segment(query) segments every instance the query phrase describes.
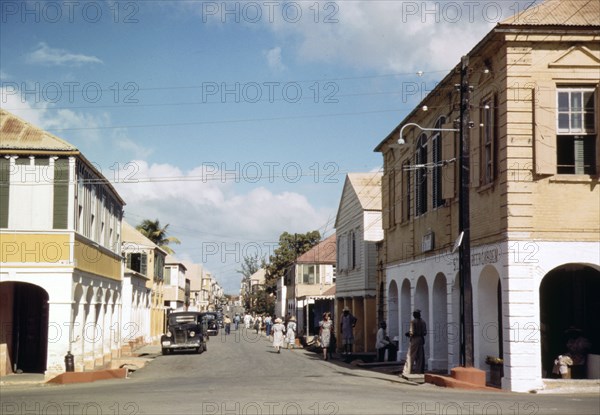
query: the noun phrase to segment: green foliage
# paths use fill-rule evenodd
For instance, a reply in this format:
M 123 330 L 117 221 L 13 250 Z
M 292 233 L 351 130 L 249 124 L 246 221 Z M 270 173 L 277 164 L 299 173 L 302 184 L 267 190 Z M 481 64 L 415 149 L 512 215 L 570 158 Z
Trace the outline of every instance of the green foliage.
M 180 244 L 180 241 L 175 237 L 167 237 L 168 230 L 169 223 L 162 228 L 158 219 L 153 221 L 148 219 L 144 219 L 136 228 L 136 229 L 158 246 L 170 254 L 174 254 L 174 252 L 168 245 L 171 243 Z
M 259 290 L 259 291 L 252 293 L 247 297 L 244 305 L 245 309 L 251 312 L 258 314 L 263 314 L 274 315 L 275 311 L 275 296 L 272 295 L 264 290 Z
M 261 263 L 264 263 L 264 258 L 258 257 L 260 255 L 256 254 L 252 256 L 245 256 L 243 260 L 244 261 L 241 266 L 241 270 L 237 270 L 237 272 L 243 275 L 245 279 L 249 278 L 261 268 Z
M 298 257 L 308 251 L 320 242 L 321 238 L 320 232 L 315 230 L 302 234 L 291 234 L 287 232 L 282 233 L 279 239 L 279 246 L 274 250 L 273 255 L 269 256 L 269 264 L 263 263 L 266 269 L 265 288 L 268 293 L 276 293 L 277 280 L 286 274 L 296 259 Z

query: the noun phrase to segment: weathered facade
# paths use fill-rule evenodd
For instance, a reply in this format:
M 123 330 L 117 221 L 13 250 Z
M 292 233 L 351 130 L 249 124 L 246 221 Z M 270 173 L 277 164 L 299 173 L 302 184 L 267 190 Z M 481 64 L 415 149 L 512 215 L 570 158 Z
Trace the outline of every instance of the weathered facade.
M 106 179 L 74 146 L 32 125 L 4 110 L 0 110 L 0 219 L 1 241 L 0 276 L 0 370 L 3 375 L 17 370 L 42 373 L 49 377 L 64 371 L 64 357 L 69 350 L 75 356 L 75 370 L 90 370 L 108 365 L 113 357 L 120 354 L 121 322 L 121 284 L 123 268 L 121 253 L 121 224 L 124 202 Z
M 336 315 L 341 316 L 343 310 L 346 306 L 358 320 L 354 332 L 354 352 L 375 352 L 375 336 L 378 328 L 376 309 L 377 259 L 376 243 L 384 238 L 381 220 L 381 172 L 374 173 L 349 173 L 346 178 L 337 214 L 335 226 L 337 238 L 336 292 Z M 340 339 L 340 326 L 336 324 L 337 335 Z
M 524 392 L 543 387 L 543 378 L 551 376 L 553 358 L 566 351 L 564 332 L 570 325 L 578 326 L 593 343 L 587 361 L 592 362 L 600 356 L 600 332 L 598 296 L 600 289 L 600 140 L 600 3 L 593 2 L 549 0 L 499 24 L 468 53 L 468 82 L 472 87 L 469 119 L 473 123 L 467 134 L 470 160 L 469 183 L 471 266 L 474 326 L 474 366 L 489 372 L 486 356 L 503 358 L 502 388 Z M 446 370 L 459 364 L 459 286 L 457 253 L 451 253 L 458 236 L 459 201 L 458 194 L 458 132 L 425 130 L 409 125 L 402 132 L 406 144 L 398 145 L 400 129 L 412 122 L 424 128 L 455 129 L 461 103 L 455 85 L 460 83 L 460 64 L 376 147 L 384 156 L 384 175 L 382 181 L 384 243 L 382 249 L 390 337 L 405 332 L 413 308 L 421 309 L 430 329 L 425 343 L 428 370 Z M 407 341 L 401 336 L 400 353 L 406 353 Z

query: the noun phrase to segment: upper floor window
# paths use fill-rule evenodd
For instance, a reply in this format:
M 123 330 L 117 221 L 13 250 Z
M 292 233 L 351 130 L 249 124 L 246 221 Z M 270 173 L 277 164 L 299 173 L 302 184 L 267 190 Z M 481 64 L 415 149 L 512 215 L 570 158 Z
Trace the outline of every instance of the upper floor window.
M 403 187 L 402 191 L 403 197 L 403 213 L 402 217 L 405 221 L 410 219 L 411 203 L 411 185 L 410 187 L 411 179 L 411 173 L 410 160 L 406 160 L 403 164 L 403 169 L 402 167 L 403 175 Z
M 427 151 L 428 153 L 427 144 L 428 140 L 426 135 L 422 134 L 417 141 L 415 157 L 416 170 L 415 175 L 415 191 L 416 207 L 415 216 L 421 215 L 427 212 L 427 194 L 428 190 L 427 181 L 427 170 L 425 165 L 427 162 Z
M 433 208 L 443 205 L 442 190 L 442 132 L 437 130 L 432 137 L 432 154 L 434 166 L 433 169 Z M 438 120 L 435 125 L 434 129 L 441 129 L 446 122 L 446 118 L 442 116 Z
M 597 127 L 595 123 L 595 112 L 599 109 L 595 108 L 595 95 L 593 87 L 558 87 L 557 92 L 557 172 L 561 174 L 596 174 Z
M 480 115 L 480 144 L 481 174 L 480 185 L 492 184 L 496 176 L 496 155 L 497 141 L 495 113 L 495 97 L 490 97 L 485 99 L 481 102 Z

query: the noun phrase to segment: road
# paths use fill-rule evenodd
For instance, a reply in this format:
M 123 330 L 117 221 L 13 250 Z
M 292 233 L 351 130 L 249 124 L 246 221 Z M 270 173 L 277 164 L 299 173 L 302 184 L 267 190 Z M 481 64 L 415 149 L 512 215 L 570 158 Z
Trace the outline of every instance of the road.
M 301 350 L 284 350 L 277 355 L 266 338 L 257 336 L 251 331 L 240 330 L 228 336 L 220 335 L 210 339 L 207 352 L 200 354 L 180 354 L 158 357 L 126 379 L 64 386 L 17 386 L 3 387 L 1 393 L 1 414 L 109 414 L 113 415 L 160 414 L 309 414 L 313 415 L 342 414 L 542 414 L 599 414 L 600 397 L 590 395 L 573 396 L 461 391 L 426 385 L 417 386 L 385 380 L 386 375 L 381 376 L 334 361 L 324 361 L 316 354 Z

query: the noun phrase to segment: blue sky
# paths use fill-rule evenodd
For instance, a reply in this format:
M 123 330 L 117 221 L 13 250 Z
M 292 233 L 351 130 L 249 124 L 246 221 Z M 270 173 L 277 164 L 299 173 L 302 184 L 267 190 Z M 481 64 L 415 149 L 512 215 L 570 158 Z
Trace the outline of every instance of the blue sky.
M 74 144 L 113 182 L 126 202 L 126 220 L 135 225 L 145 218 L 159 218 L 183 244 L 174 247 L 179 258 L 201 263 L 216 276 L 229 294 L 239 289 L 239 261 L 247 254 L 269 255 L 282 231 L 303 232 L 316 229 L 331 234 L 346 172 L 378 171 L 383 159 L 372 150 L 435 85 L 498 21 L 528 7 L 532 1 L 427 2 L 421 1 L 383 1 L 295 2 L 98 1 L 5 1 L 1 2 L 0 54 L 1 106 Z

